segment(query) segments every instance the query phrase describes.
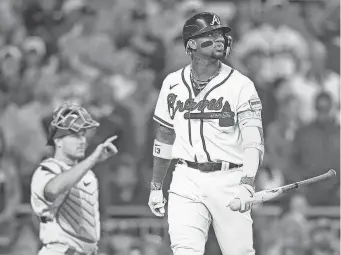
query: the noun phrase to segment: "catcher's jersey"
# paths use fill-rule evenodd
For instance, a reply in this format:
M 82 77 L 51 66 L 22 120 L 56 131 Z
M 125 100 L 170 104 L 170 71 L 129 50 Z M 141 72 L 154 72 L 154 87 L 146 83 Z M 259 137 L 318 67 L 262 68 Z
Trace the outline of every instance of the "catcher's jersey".
M 44 190 L 47 183 L 53 178 L 64 171 L 66 171 L 71 168 L 64 163 L 52 158 L 43 161 L 34 173 L 31 184 L 31 203 L 34 213 L 41 219 L 40 228 L 40 239 L 44 244 L 55 243 L 62 243 L 72 247 L 81 252 L 91 253 L 97 251 L 97 243 L 100 237 L 99 203 L 98 202 L 98 181 L 93 172 L 89 170 L 79 183 L 78 183 L 68 191 L 58 197 L 52 203 L 46 200 L 44 194 Z
M 154 120 L 167 127 L 175 130 L 176 138 L 172 150 L 172 157 L 186 160 L 199 162 L 218 161 L 225 161 L 237 164 L 242 164 L 243 160 L 242 158 L 243 154 L 242 139 L 238 119 L 243 114 L 248 114 L 248 110 L 262 110 L 262 105 L 253 82 L 248 78 L 239 72 L 222 63 L 220 74 L 209 82 L 203 90 L 196 96 L 193 91 L 190 78 L 190 65 L 186 67 L 168 75 L 164 81 L 159 96 L 154 115 Z

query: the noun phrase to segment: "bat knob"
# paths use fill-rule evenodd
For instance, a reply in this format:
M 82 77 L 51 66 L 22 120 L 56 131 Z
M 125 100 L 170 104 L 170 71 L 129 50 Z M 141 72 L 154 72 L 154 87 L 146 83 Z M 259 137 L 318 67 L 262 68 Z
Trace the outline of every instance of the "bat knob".
M 239 199 L 234 199 L 234 201 L 233 199 L 229 205 L 230 209 L 233 211 L 239 211 L 241 207 L 241 204 Z
M 335 170 L 333 169 L 331 169 L 327 172 L 333 177 L 335 177 L 337 174 Z

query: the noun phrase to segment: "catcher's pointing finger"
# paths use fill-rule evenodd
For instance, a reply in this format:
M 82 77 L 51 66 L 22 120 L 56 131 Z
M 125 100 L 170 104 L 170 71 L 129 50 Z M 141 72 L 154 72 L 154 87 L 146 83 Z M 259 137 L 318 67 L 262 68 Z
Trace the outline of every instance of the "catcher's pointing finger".
M 107 144 L 105 143 L 110 143 L 116 140 L 117 139 L 117 135 L 111 137 L 107 139 L 106 139 L 104 143 Z
M 103 144 L 103 145 L 105 148 L 105 152 L 108 153 L 117 154 L 118 150 L 114 144 L 112 142 L 117 139 L 117 135 L 113 136 L 107 139 Z

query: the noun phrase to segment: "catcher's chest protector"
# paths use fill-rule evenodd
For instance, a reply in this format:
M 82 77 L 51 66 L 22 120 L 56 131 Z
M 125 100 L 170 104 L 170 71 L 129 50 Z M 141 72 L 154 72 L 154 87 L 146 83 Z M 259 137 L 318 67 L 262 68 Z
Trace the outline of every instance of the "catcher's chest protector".
M 97 242 L 100 235 L 99 207 L 98 200 L 98 183 L 97 179 L 92 171 L 88 171 L 86 175 L 67 193 L 63 201 L 60 205 L 55 216 L 56 223 L 68 234 L 87 242 Z M 55 163 L 51 158 L 42 162 L 40 166 L 47 168 L 56 174 L 60 174 L 62 171 L 60 166 Z

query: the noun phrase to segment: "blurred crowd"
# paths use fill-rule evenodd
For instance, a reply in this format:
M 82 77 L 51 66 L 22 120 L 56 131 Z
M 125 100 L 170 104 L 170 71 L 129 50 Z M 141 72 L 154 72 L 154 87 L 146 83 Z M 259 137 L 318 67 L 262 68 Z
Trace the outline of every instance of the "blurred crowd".
M 66 100 L 77 102 L 86 107 L 100 123 L 98 130 L 90 134 L 89 151 L 110 135 L 117 134 L 118 156 L 94 168 L 100 183 L 100 205 L 103 220 L 111 217 L 105 210 L 112 205 L 147 205 L 152 169 L 152 149 L 154 130 L 152 115 L 162 81 L 166 75 L 188 64 L 190 59 L 185 54 L 181 32 L 185 20 L 195 13 L 202 11 L 214 11 L 233 28 L 232 35 L 234 40 L 232 55 L 226 62 L 252 79 L 263 103 L 263 115 L 266 155 L 257 177 L 257 189 L 270 188 L 324 173 L 331 168 L 340 173 L 340 4 L 337 0 L 229 0 L 222 1 L 180 0 L 0 0 L 0 254 L 35 254 L 40 246 L 36 218 L 16 213 L 21 204 L 29 204 L 31 175 L 40 161 L 53 153 L 52 148 L 46 147 L 46 137 L 51 114 L 59 103 Z M 308 214 L 310 206 L 340 206 L 340 181 L 336 180 L 315 185 L 299 194 L 273 203 L 282 209 L 278 220 L 255 220 L 256 247 L 259 255 L 339 255 L 339 219 L 321 218 L 310 220 Z M 166 241 L 158 235 L 140 235 L 134 230 L 123 227 L 103 238 L 100 251 L 105 255 L 160 254 L 171 254 Z M 221 254 L 213 235 L 207 245 L 207 255 Z M 171 178 L 169 172 L 165 190 Z

